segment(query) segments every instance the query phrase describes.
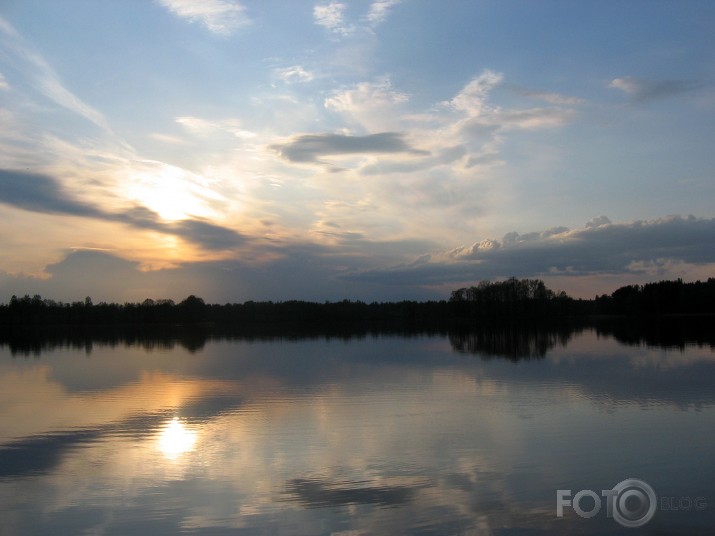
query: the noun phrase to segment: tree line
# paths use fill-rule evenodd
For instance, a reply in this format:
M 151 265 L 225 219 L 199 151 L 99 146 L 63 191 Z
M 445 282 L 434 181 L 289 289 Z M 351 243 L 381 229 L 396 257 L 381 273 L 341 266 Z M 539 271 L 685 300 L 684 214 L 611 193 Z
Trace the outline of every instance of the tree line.
M 715 314 L 715 278 L 685 284 L 681 279 L 620 287 L 609 295 L 597 296 L 591 300 L 570 298 L 566 293 L 551 290 L 540 279 L 517 279 L 512 277 L 504 281 L 483 281 L 474 286 L 453 290 L 448 300 L 433 301 L 367 302 L 347 300 L 321 303 L 294 300 L 279 302 L 272 301 L 217 304 L 208 304 L 202 298 L 191 295 L 179 303 L 166 299 L 148 299 L 138 303 L 94 303 L 89 296 L 82 301 L 65 303 L 43 298 L 38 295 L 12 296 L 8 304 L 0 304 L 0 326 L 79 325 L 93 326 L 109 325 L 212 324 L 227 326 L 311 325 L 325 327 L 359 325 L 369 329 L 439 329 L 448 327 L 456 322 L 518 320 L 541 320 L 600 315 L 654 316 L 680 314 Z

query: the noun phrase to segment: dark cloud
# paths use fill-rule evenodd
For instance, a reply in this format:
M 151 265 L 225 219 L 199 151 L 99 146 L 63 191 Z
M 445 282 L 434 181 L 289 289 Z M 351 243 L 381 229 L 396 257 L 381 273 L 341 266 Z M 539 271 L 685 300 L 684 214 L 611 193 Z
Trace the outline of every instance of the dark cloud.
M 589 276 L 615 276 L 632 283 L 635 276 L 644 282 L 654 279 L 654 273 L 666 273 L 680 262 L 693 266 L 715 263 L 715 219 L 671 218 L 622 224 L 602 223 L 605 219 L 592 220 L 590 226 L 574 230 L 556 227 L 540 232 L 510 233 L 498 240 L 494 239 L 436 254 L 424 254 L 435 249 L 435 244 L 424 241 L 373 242 L 358 236 L 341 236 L 337 228 L 339 243 L 331 246 L 312 243 L 265 243 L 260 251 L 272 259 L 260 262 L 250 258 L 203 262 L 188 262 L 176 267 L 150 271 L 141 270 L 139 264 L 102 251 L 84 250 L 71 253 L 63 260 L 46 268 L 49 278 L 41 279 L 0 273 L 0 299 L 15 295 L 40 293 L 43 297 L 66 301 L 80 300 L 89 295 L 96 301 L 142 301 L 146 298 L 170 298 L 178 301 L 193 293 L 213 303 L 296 299 L 314 301 L 350 299 L 369 301 L 417 300 L 447 298 L 450 287 L 462 286 L 464 282 L 506 277 Z M 234 238 L 210 227 L 200 229 L 181 230 L 214 241 L 214 246 L 228 245 Z M 405 255 L 412 255 L 416 262 L 398 264 Z M 593 294 L 613 290 L 610 285 L 606 288 L 593 288 Z
M 527 277 L 552 274 L 580 276 L 606 274 L 624 274 L 637 272 L 639 263 L 646 268 L 649 264 L 677 261 L 693 264 L 715 263 L 715 219 L 699 219 L 691 216 L 686 218 L 676 217 L 614 225 L 605 216 L 593 220 L 581 229 L 570 231 L 565 228 L 555 228 L 539 233 L 509 233 L 501 241 L 487 239 L 468 247 L 461 247 L 441 255 L 426 258 L 422 262 L 379 270 L 352 273 L 343 277 L 389 285 L 426 285 L 458 281 L 487 279 L 508 276 Z
M 371 154 L 407 153 L 427 156 L 428 152 L 415 149 L 409 146 L 405 141 L 402 134 L 391 132 L 385 132 L 366 136 L 352 136 L 337 134 L 309 134 L 297 136 L 287 143 L 274 145 L 270 147 L 277 151 L 283 158 L 292 162 L 307 163 L 320 162 L 320 157 L 327 155 Z
M 608 87 L 615 89 L 619 89 L 629 95 L 634 102 L 640 103 L 667 98 L 694 91 L 700 88 L 701 84 L 693 81 L 669 79 L 670 80 L 648 80 L 631 77 L 623 77 L 614 79 L 610 82 Z
M 138 206 L 116 213 L 108 212 L 89 204 L 76 199 L 62 189 L 55 179 L 46 175 L 10 170 L 0 170 L 0 202 L 26 210 L 50 214 L 63 214 L 73 216 L 86 217 L 121 223 L 140 229 L 151 230 L 174 235 L 207 249 L 218 250 L 232 248 L 244 242 L 245 238 L 236 231 L 197 219 L 191 219 L 170 223 L 163 222 L 156 213 L 144 207 Z
M 175 234 L 187 240 L 200 245 L 207 249 L 220 250 L 233 248 L 245 242 L 245 238 L 238 233 L 230 229 L 209 223 L 203 220 L 194 219 L 192 220 L 183 220 L 170 225 L 166 225 L 166 228 L 170 230 Z
M 293 299 L 316 301 L 350 299 L 375 300 L 426 299 L 435 297 L 433 293 L 401 286 L 383 287 L 364 282 L 341 279 L 340 274 L 393 264 L 405 253 L 415 255 L 435 247 L 432 243 L 421 241 L 372 242 L 353 236 L 343 236 L 339 244 L 332 246 L 309 243 L 267 243 L 262 245 L 261 253 L 273 257 L 270 261 L 257 262 L 255 258 L 244 256 L 230 260 L 183 263 L 179 266 L 157 270 L 142 270 L 138 262 L 127 260 L 105 251 L 80 250 L 69 253 L 66 258 L 45 268 L 50 277 L 42 279 L 0 272 L 0 301 L 7 301 L 11 295 L 40 294 L 44 297 L 64 301 L 82 300 L 89 295 L 96 301 L 142 301 L 147 298 L 181 300 L 191 293 L 213 303 L 240 302 L 251 300 L 270 300 L 279 301 Z
M 74 199 L 60 188 L 59 184 L 53 179 L 45 175 L 0 169 L 0 203 L 7 204 L 31 211 L 55 214 L 63 214 L 87 217 L 102 217 L 106 216 L 103 212 L 90 205 Z

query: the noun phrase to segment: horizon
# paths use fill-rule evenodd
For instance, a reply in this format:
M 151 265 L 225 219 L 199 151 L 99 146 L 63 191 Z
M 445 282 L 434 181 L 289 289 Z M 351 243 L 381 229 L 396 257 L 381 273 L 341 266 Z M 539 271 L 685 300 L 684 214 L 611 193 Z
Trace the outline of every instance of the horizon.
M 266 300 L 251 300 L 228 302 L 211 302 L 193 293 L 186 295 L 183 299 L 175 300 L 171 298 L 159 297 L 146 297 L 140 301 L 122 303 L 102 300 L 96 302 L 91 296 L 87 295 L 82 299 L 68 302 L 37 294 L 12 295 L 7 302 L 0 301 L 0 307 L 9 306 L 14 299 L 21 300 L 41 298 L 44 303 L 50 302 L 54 305 L 65 305 L 86 304 L 89 300 L 89 305 L 143 305 L 150 301 L 151 306 L 161 306 L 163 302 L 172 305 L 179 305 L 192 299 L 197 300 L 209 306 L 242 305 L 250 303 L 271 303 L 278 304 L 294 302 L 301 302 L 320 305 L 331 304 L 336 304 L 344 302 L 370 304 L 386 304 L 405 302 L 419 303 L 436 302 L 450 302 L 454 292 L 478 287 L 480 283 L 498 284 L 513 280 L 520 282 L 527 281 L 544 282 L 539 279 L 517 279 L 513 276 L 503 280 L 483 280 L 474 285 L 452 289 L 450 296 L 417 300 L 406 299 L 390 301 L 350 299 L 346 298 L 320 301 L 307 299 L 303 300 L 292 299 Z M 601 294 L 597 294 L 590 298 L 585 298 L 572 296 L 567 293 L 563 297 L 561 289 L 544 288 L 553 294 L 550 299 L 561 298 L 578 301 L 596 301 L 601 298 L 611 297 L 619 290 L 626 288 L 634 288 L 642 290 L 648 286 L 657 286 L 666 283 L 677 283 L 687 286 L 697 284 L 709 284 L 715 277 L 711 277 L 705 280 L 686 281 L 679 278 L 675 280 L 664 280 L 650 281 L 643 284 L 631 284 L 612 289 L 612 291 Z
M 479 1 L 444 4 L 411 0 L 299 1 L 290 4 L 252 0 L 158 0 L 132 3 L 50 2 L 6 2 L 0 10 L 0 164 L 0 247 L 0 296 L 42 295 L 58 301 L 132 302 L 200 296 L 208 303 L 259 301 L 419 301 L 448 299 L 449 291 L 485 280 L 536 278 L 576 299 L 589 299 L 627 285 L 682 278 L 686 283 L 715 276 L 715 47 L 712 38 L 715 4 L 706 1 L 588 4 Z

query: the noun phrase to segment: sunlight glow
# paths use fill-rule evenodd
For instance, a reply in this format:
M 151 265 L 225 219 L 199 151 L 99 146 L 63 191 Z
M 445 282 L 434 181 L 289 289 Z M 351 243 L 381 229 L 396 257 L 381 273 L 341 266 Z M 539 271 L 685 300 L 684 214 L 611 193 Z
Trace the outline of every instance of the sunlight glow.
M 197 437 L 196 432 L 189 429 L 175 416 L 162 430 L 159 437 L 159 450 L 163 453 L 166 458 L 174 459 L 183 454 L 194 449 Z
M 188 218 L 192 216 L 205 217 L 210 216 L 211 211 L 205 202 L 214 195 L 202 184 L 202 178 L 180 168 L 161 163 L 153 163 L 146 169 L 141 171 L 134 176 L 128 193 L 130 197 L 145 207 L 156 213 L 165 220 L 174 221 Z

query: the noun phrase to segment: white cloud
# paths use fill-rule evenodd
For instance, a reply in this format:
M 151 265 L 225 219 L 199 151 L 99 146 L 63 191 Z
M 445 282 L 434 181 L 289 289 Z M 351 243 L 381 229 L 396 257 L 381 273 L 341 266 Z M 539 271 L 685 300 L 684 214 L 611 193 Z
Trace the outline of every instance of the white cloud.
M 190 116 L 182 116 L 175 119 L 175 121 L 191 132 L 200 135 L 206 135 L 219 128 L 218 124 L 198 117 Z
M 311 82 L 315 77 L 314 73 L 306 70 L 301 65 L 295 65 L 289 67 L 277 69 L 274 70 L 275 75 L 286 83 L 292 84 L 293 83 L 304 83 Z
M 208 136 L 217 133 L 228 133 L 240 138 L 250 138 L 255 136 L 255 133 L 242 129 L 240 121 L 235 119 L 209 120 L 193 116 L 182 116 L 175 119 L 176 122 L 192 133 L 199 136 Z
M 503 74 L 487 69 L 478 76 L 473 79 L 451 100 L 447 104 L 455 110 L 466 112 L 470 116 L 478 116 L 493 109 L 487 106 L 486 102 L 491 90 L 500 84 L 503 79 Z
M 383 77 L 374 82 L 363 82 L 347 89 L 337 91 L 330 97 L 326 98 L 324 104 L 327 109 L 349 117 L 365 128 L 378 130 L 392 127 L 397 118 L 394 110 L 395 106 L 405 103 L 409 100 L 409 96 L 405 93 L 393 90 L 389 77 Z
M 618 78 L 614 79 L 610 82 L 608 86 L 609 88 L 618 89 L 626 93 L 631 94 L 636 94 L 639 90 L 640 85 L 638 81 L 634 78 L 630 77 L 625 77 L 623 78 Z
M 192 22 L 202 23 L 207 29 L 216 34 L 227 35 L 239 28 L 252 22 L 245 13 L 245 7 L 235 0 L 157 0 L 164 6 L 177 16 Z
M 347 7 L 344 3 L 334 1 L 327 4 L 322 4 L 314 6 L 313 12 L 315 23 L 329 30 L 334 33 L 341 35 L 351 34 L 354 30 L 353 26 L 346 23 L 344 14 Z
M 376 0 L 371 5 L 366 18 L 369 24 L 374 27 L 384 22 L 389 14 L 389 11 L 395 6 L 402 2 L 400 0 Z
M 10 87 L 2 73 L 0 73 L 0 90 L 8 90 Z
M 388 105 L 399 104 L 407 101 L 410 97 L 405 93 L 394 91 L 389 78 L 382 78 L 375 82 L 363 82 L 358 84 L 350 89 L 335 92 L 333 96 L 326 99 L 325 104 L 326 108 L 336 111 L 345 112 L 355 112 L 367 108 L 380 107 Z
M 359 30 L 370 32 L 376 27 L 384 22 L 387 18 L 392 8 L 400 3 L 403 0 L 374 0 L 371 4 L 367 13 L 362 19 L 361 24 L 354 24 L 347 21 L 346 14 L 347 6 L 344 2 L 333 1 L 315 6 L 313 12 L 315 23 L 325 28 L 338 36 L 346 36 L 354 33 Z

